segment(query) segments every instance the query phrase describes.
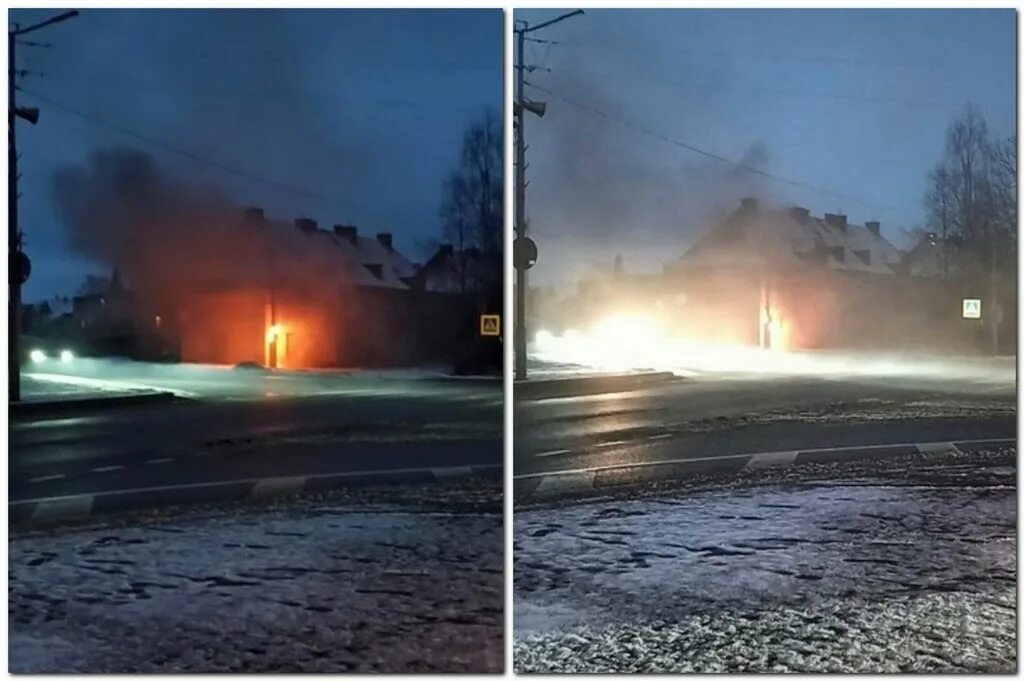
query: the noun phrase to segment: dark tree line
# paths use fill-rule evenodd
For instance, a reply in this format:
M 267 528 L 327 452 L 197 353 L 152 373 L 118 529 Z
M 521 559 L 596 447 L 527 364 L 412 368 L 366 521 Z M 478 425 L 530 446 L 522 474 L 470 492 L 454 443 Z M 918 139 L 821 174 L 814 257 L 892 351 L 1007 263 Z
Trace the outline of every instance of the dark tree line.
M 975 107 L 969 106 L 963 114 L 951 124 L 947 131 L 943 158 L 930 173 L 925 205 L 929 230 L 942 245 L 943 263 L 946 273 L 955 270 L 966 273 L 998 270 L 1015 278 L 1017 234 L 1016 136 L 993 138 L 982 115 Z
M 481 258 L 500 262 L 503 242 L 503 126 L 499 115 L 493 109 L 488 109 L 469 125 L 464 134 L 458 165 L 444 182 L 441 211 L 443 240 L 453 245 L 463 290 L 466 289 L 470 269 L 478 266 Z

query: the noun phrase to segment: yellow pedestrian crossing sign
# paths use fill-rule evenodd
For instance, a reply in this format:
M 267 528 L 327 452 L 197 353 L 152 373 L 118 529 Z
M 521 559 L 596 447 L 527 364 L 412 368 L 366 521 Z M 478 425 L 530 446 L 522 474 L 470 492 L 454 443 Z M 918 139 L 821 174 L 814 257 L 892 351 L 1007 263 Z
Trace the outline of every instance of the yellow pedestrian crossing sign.
M 962 317 L 966 319 L 981 319 L 981 299 L 977 299 L 963 298 Z
M 480 336 L 500 336 L 500 315 L 494 314 L 484 314 L 480 316 Z

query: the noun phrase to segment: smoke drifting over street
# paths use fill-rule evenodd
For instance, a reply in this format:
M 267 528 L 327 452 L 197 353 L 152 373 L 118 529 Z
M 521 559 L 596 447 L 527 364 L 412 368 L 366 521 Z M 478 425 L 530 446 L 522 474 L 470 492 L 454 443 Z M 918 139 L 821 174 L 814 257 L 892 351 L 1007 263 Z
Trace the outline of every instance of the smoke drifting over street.
M 538 283 L 570 283 L 599 263 L 608 263 L 616 253 L 623 253 L 628 265 L 659 269 L 662 262 L 686 237 L 686 231 L 730 210 L 744 195 L 765 195 L 772 189 L 756 173 L 707 158 L 679 153 L 661 142 L 608 118 L 628 119 L 637 102 L 609 89 L 606 80 L 587 77 L 586 66 L 567 48 L 551 59 L 551 74 L 543 78 L 543 87 L 594 109 L 589 111 L 528 87 L 529 96 L 548 101 L 547 115 L 541 120 L 532 119 L 527 122 L 527 140 L 537 152 L 531 154 L 529 208 L 531 234 L 543 247 L 536 274 Z M 748 139 L 741 159 L 745 165 L 762 171 L 770 168 L 770 153 L 764 140 Z M 680 68 L 701 78 L 710 76 L 700 65 L 683 63 Z M 712 105 L 707 100 L 696 105 L 705 111 Z M 727 70 L 716 69 L 719 77 L 729 78 Z
M 152 10 L 144 12 L 90 10 L 52 34 L 52 49 L 20 47 L 18 63 L 46 78 L 25 77 L 18 104 L 41 108 L 40 125 L 20 130 L 18 144 L 23 156 L 20 212 L 27 250 L 36 267 L 25 291 L 26 301 L 74 293 L 85 274 L 107 274 L 102 265 L 68 252 L 68 236 L 50 192 L 53 169 L 69 161 L 84 165 L 96 149 L 128 145 L 153 154 L 162 168 L 200 183 L 216 183 L 234 202 L 265 207 L 267 214 L 290 218 L 305 215 L 321 222 L 356 224 L 364 233 L 392 232 L 398 248 L 418 258 L 417 244 L 437 234 L 443 177 L 457 163 L 463 128 L 486 107 L 501 108 L 501 54 L 490 37 L 501 29 L 501 13 L 430 11 L 404 14 L 393 19 L 378 10 L 354 10 L 341 16 L 331 11 Z M 11 20 L 27 25 L 48 15 L 39 10 L 14 10 Z
M 659 272 L 747 195 L 773 204 L 806 206 L 812 213 L 843 212 L 855 223 L 879 219 L 898 246 L 909 247 L 906 231 L 922 225 L 927 171 L 941 155 L 944 130 L 969 102 L 977 103 L 999 137 L 1014 130 L 1013 74 L 1002 67 L 1012 59 L 1012 21 L 996 13 L 887 13 L 885 21 L 868 11 L 803 12 L 666 10 L 654 12 L 587 10 L 586 14 L 530 34 L 525 49 L 526 98 L 547 103 L 545 117 L 527 116 L 527 220 L 540 252 L 530 285 L 572 285 L 599 263 L 607 265 L 620 252 L 627 272 Z M 538 24 L 560 14 L 553 10 L 518 10 L 516 18 Z M 695 148 L 730 162 L 701 155 Z
M 330 270 L 317 268 L 318 249 L 296 229 L 268 229 L 245 223 L 243 211 L 215 188 L 187 184 L 163 173 L 154 159 L 146 153 L 123 148 L 97 151 L 86 166 L 63 166 L 54 173 L 53 188 L 60 216 L 68 228 L 71 245 L 81 254 L 117 270 L 131 286 L 146 295 L 158 297 L 170 295 L 184 287 L 215 282 L 239 286 L 263 284 L 269 259 L 274 254 L 274 269 L 279 285 L 326 285 L 330 280 Z

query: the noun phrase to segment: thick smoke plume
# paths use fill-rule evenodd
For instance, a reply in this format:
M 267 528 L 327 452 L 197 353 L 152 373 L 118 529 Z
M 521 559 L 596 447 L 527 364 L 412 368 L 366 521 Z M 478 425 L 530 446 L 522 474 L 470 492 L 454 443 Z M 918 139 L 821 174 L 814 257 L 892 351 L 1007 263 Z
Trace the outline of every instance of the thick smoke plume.
M 702 135 L 705 129 L 692 123 L 716 119 L 715 84 L 729 81 L 731 72 L 727 64 L 695 65 L 673 59 L 673 72 L 657 74 L 704 84 L 699 88 L 681 89 L 643 77 L 650 64 L 631 64 L 618 54 L 606 57 L 607 65 L 590 59 L 596 53 L 562 49 L 551 50 L 550 73 L 531 76 L 540 86 L 573 102 L 539 90 L 527 92 L 531 97 L 548 102 L 546 117 L 527 119 L 527 144 L 531 144 L 527 211 L 532 235 L 541 247 L 534 282 L 571 284 L 598 263 L 608 263 L 618 252 L 624 256 L 626 268 L 658 271 L 662 265 L 680 256 L 706 228 L 735 208 L 742 196 L 780 199 L 758 173 L 698 155 L 624 125 L 620 120 L 724 153 Z M 741 140 L 744 150 L 737 163 L 760 170 L 768 170 L 771 158 L 765 141 Z M 652 49 L 643 51 L 652 63 L 660 63 Z M 679 115 L 666 112 L 666 103 L 672 103 Z
M 333 288 L 345 273 L 295 227 L 287 225 L 257 225 L 245 223 L 243 208 L 232 203 L 215 189 L 193 186 L 164 175 L 148 154 L 119 147 L 96 152 L 86 166 L 63 166 L 54 173 L 53 187 L 59 214 L 68 230 L 70 243 L 79 253 L 116 269 L 125 283 L 138 295 L 158 306 L 192 290 L 263 287 L 272 275 L 274 286 L 299 292 Z

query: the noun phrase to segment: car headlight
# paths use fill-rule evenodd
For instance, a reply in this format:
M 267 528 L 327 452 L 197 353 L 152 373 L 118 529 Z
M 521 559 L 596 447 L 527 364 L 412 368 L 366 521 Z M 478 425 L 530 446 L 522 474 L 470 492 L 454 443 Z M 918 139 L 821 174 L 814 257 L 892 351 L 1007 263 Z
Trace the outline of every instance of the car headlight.
M 60 358 L 61 362 L 68 363 L 74 359 L 74 355 L 72 351 L 68 349 L 65 349 L 60 352 Z
M 45 352 L 39 349 L 33 349 L 29 354 L 30 360 L 34 363 L 40 363 L 44 362 L 47 358 Z

